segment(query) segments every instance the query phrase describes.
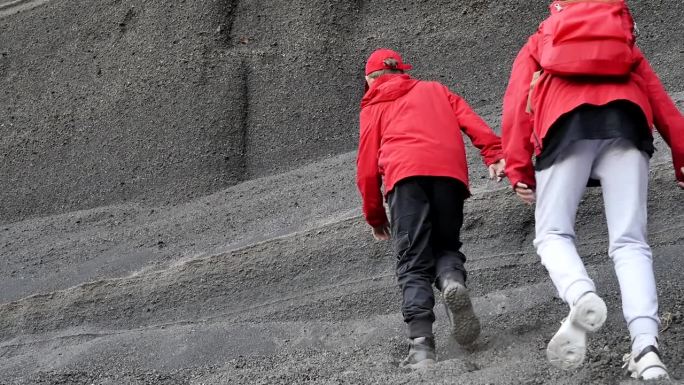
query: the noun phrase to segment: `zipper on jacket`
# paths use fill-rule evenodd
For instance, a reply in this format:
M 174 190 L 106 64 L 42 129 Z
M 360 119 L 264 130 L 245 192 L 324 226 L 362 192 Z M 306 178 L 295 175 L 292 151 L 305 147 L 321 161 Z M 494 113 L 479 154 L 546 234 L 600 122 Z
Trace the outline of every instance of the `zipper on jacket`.
M 537 83 L 538 83 L 541 76 L 544 70 L 540 70 L 533 73 L 533 74 L 528 93 L 526 109 L 526 113 L 530 114 L 533 112 L 532 99 L 532 94 Z
M 528 93 L 526 109 L 525 108 L 526 113 L 531 114 L 533 113 L 533 109 L 532 96 L 533 92 L 543 73 L 543 69 L 534 72 L 530 85 Z M 536 132 L 535 132 L 533 127 L 532 131 L 532 135 L 534 139 L 534 145 L 537 150 L 537 153 L 541 153 L 542 149 L 541 142 L 538 137 Z
M 541 153 L 542 151 L 541 140 L 540 142 L 539 138 L 533 127 L 532 135 L 534 139 L 535 143 L 534 144 L 537 150 L 538 150 L 537 153 Z

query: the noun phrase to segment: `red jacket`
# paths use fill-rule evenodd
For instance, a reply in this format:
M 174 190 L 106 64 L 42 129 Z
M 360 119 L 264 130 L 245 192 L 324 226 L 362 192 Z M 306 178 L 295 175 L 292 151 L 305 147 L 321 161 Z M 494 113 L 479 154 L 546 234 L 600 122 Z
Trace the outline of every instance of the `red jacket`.
M 541 71 L 539 63 L 542 36 L 538 33 L 531 36 L 515 60 L 504 100 L 502 126 L 503 145 L 506 156 L 506 174 L 513 187 L 519 182 L 535 187 L 535 180 L 532 156 L 541 154 L 543 140 L 552 124 L 562 115 L 583 104 L 603 105 L 616 100 L 628 100 L 640 106 L 646 117 L 649 126 L 655 126 L 671 149 L 678 180 L 684 181 L 681 169 L 684 165 L 684 119 L 646 59 L 638 48 L 633 49 L 635 68 L 626 80 L 608 82 L 582 81 L 554 76 L 543 72 L 533 87 L 531 85 L 535 71 Z
M 371 226 L 379 226 L 388 222 L 385 212 L 381 187 L 384 178 L 385 197 L 399 180 L 413 176 L 440 176 L 458 179 L 468 186 L 468 175 L 466 155 L 461 130 L 465 131 L 475 146 L 480 149 L 487 166 L 503 158 L 499 137 L 487 125 L 467 104 L 463 99 L 449 91 L 447 87 L 437 82 L 418 81 L 405 74 L 388 74 L 377 78 L 361 101 L 359 148 L 357 158 L 357 183 L 363 202 L 364 217 Z

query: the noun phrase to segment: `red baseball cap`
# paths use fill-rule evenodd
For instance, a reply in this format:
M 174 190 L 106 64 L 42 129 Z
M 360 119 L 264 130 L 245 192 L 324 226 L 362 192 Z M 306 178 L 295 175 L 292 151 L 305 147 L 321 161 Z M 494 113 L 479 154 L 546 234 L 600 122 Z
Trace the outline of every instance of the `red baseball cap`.
M 365 70 L 365 74 L 366 76 L 374 72 L 385 69 L 392 69 L 383 62 L 387 59 L 391 58 L 396 60 L 398 64 L 394 69 L 401 70 L 403 71 L 412 69 L 412 65 L 404 63 L 400 54 L 395 51 L 385 48 L 381 48 L 376 50 L 371 54 L 366 63 Z

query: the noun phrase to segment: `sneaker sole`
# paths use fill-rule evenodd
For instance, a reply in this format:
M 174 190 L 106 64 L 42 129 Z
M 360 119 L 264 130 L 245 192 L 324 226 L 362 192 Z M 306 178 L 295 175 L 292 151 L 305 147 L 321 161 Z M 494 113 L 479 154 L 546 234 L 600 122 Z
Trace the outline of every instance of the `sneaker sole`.
M 648 368 L 644 370 L 640 376 L 632 374 L 631 377 L 636 379 L 645 381 L 664 380 L 668 380 L 670 379 L 669 375 L 666 370 L 662 367 L 656 367 Z
M 585 358 L 586 352 L 586 337 L 587 333 L 596 331 L 602 326 L 606 319 L 607 313 L 607 309 L 603 300 L 593 293 L 580 299 L 574 308 L 573 307 L 567 319 L 548 344 L 547 351 L 547 358 L 552 365 L 564 370 L 573 369 L 581 365 Z
M 629 360 L 628 373 L 633 378 L 647 381 L 652 380 L 665 380 L 670 379 L 666 368 L 656 353 L 649 353 L 642 357 L 638 364 L 633 359 Z
M 468 289 L 460 284 L 449 288 L 445 291 L 444 296 L 445 304 L 449 309 L 454 318 L 451 321 L 451 334 L 459 344 L 464 345 L 470 344 L 476 340 L 480 335 L 481 327 L 480 322 L 474 312 Z

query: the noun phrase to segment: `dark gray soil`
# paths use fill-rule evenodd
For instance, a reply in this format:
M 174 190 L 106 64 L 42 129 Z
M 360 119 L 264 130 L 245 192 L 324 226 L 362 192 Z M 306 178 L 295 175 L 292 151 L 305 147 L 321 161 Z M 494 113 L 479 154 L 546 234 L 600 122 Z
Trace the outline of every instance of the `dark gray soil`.
M 26 0 L 4 9 L 0 0 L 0 179 L 4 182 L 0 191 L 0 385 L 115 384 L 631 384 L 620 368 L 629 343 L 620 308 L 619 289 L 608 256 L 600 191 L 589 189 L 577 219 L 579 249 L 610 310 L 605 327 L 591 337 L 587 362 L 578 370 L 563 373 L 546 363 L 544 348 L 566 313 L 532 247 L 533 210 L 516 200 L 508 187 L 488 181 L 476 151 L 469 149 L 473 197 L 467 202 L 463 238 L 475 310 L 484 324 L 482 335 L 473 347 L 463 348 L 448 339 L 446 314 L 437 306 L 436 332 L 439 363 L 429 371 L 408 372 L 397 367 L 406 352 L 392 253 L 387 242 L 374 242 L 360 215 L 354 182 L 357 108 L 362 86 L 360 73 L 365 55 L 379 45 L 403 50 L 420 77 L 441 80 L 466 97 L 494 128 L 499 125 L 500 101 L 513 55 L 545 12 L 545 2 L 515 1 L 276 1 Z M 675 186 L 668 147 L 657 137 L 651 177 L 649 234 L 654 253 L 663 325 L 661 348 L 675 384 L 684 380 L 683 192 Z M 680 0 L 632 3 L 641 31 L 641 44 L 680 107 L 684 110 L 684 82 L 681 28 L 684 5 Z
M 126 202 L 137 202 L 150 205 L 185 202 L 246 180 L 286 171 L 323 158 L 356 149 L 358 104 L 362 93 L 362 71 L 365 58 L 376 47 L 387 46 L 400 50 L 413 65 L 417 77 L 442 81 L 478 108 L 499 104 L 516 51 L 546 13 L 545 1 L 359 0 L 335 1 L 249 0 L 163 1 L 153 0 L 21 0 L 18 5 L 0 11 L 0 180 L 4 181 L 0 194 L 0 223 Z M 684 5 L 680 0 L 632 3 L 639 24 L 641 45 L 671 91 L 683 89 L 681 23 Z
M 0 384 L 187 384 L 392 383 L 535 384 L 607 384 L 624 383 L 620 360 L 629 347 L 612 266 L 606 254 L 606 237 L 598 191 L 590 190 L 577 218 L 580 250 L 610 309 L 607 325 L 591 339 L 587 363 L 578 371 L 562 372 L 551 368 L 544 358 L 544 347 L 568 309 L 555 297 L 552 286 L 531 247 L 532 211 L 514 199 L 505 187 L 478 191 L 468 202 L 464 238 L 475 308 L 483 322 L 483 335 L 474 347 L 463 349 L 448 339 L 446 316 L 438 306 L 436 328 L 440 361 L 432 371 L 412 373 L 397 368 L 404 352 L 404 327 L 398 310 L 399 296 L 393 272 L 393 257 L 386 243 L 374 242 L 360 216 L 339 211 L 327 220 L 271 239 L 226 251 L 180 258 L 168 256 L 169 263 L 115 278 L 102 278 L 78 285 L 82 275 L 64 276 L 61 290 L 43 290 L 25 281 L 24 286 L 35 294 L 0 304 Z M 684 237 L 684 213 L 679 206 L 683 194 L 673 184 L 669 162 L 654 162 L 650 208 L 655 215 L 648 228 L 655 253 L 662 317 L 667 320 L 662 335 L 664 358 L 675 378 L 683 378 L 683 367 L 681 254 Z M 8 229 L 18 239 L 31 235 L 40 240 L 40 231 Z M 181 223 L 171 210 L 158 209 L 169 224 Z M 186 230 L 183 241 L 188 242 L 196 234 L 211 238 L 205 231 Z M 309 175 L 319 175 L 325 164 L 310 165 Z M 339 170 L 352 167 L 348 159 L 339 156 Z M 61 266 L 78 270 L 78 262 L 62 261 Z M 57 224 L 65 215 L 41 219 Z M 102 276 L 118 274 L 102 266 Z M 129 225 L 119 224 L 120 231 L 130 230 Z

